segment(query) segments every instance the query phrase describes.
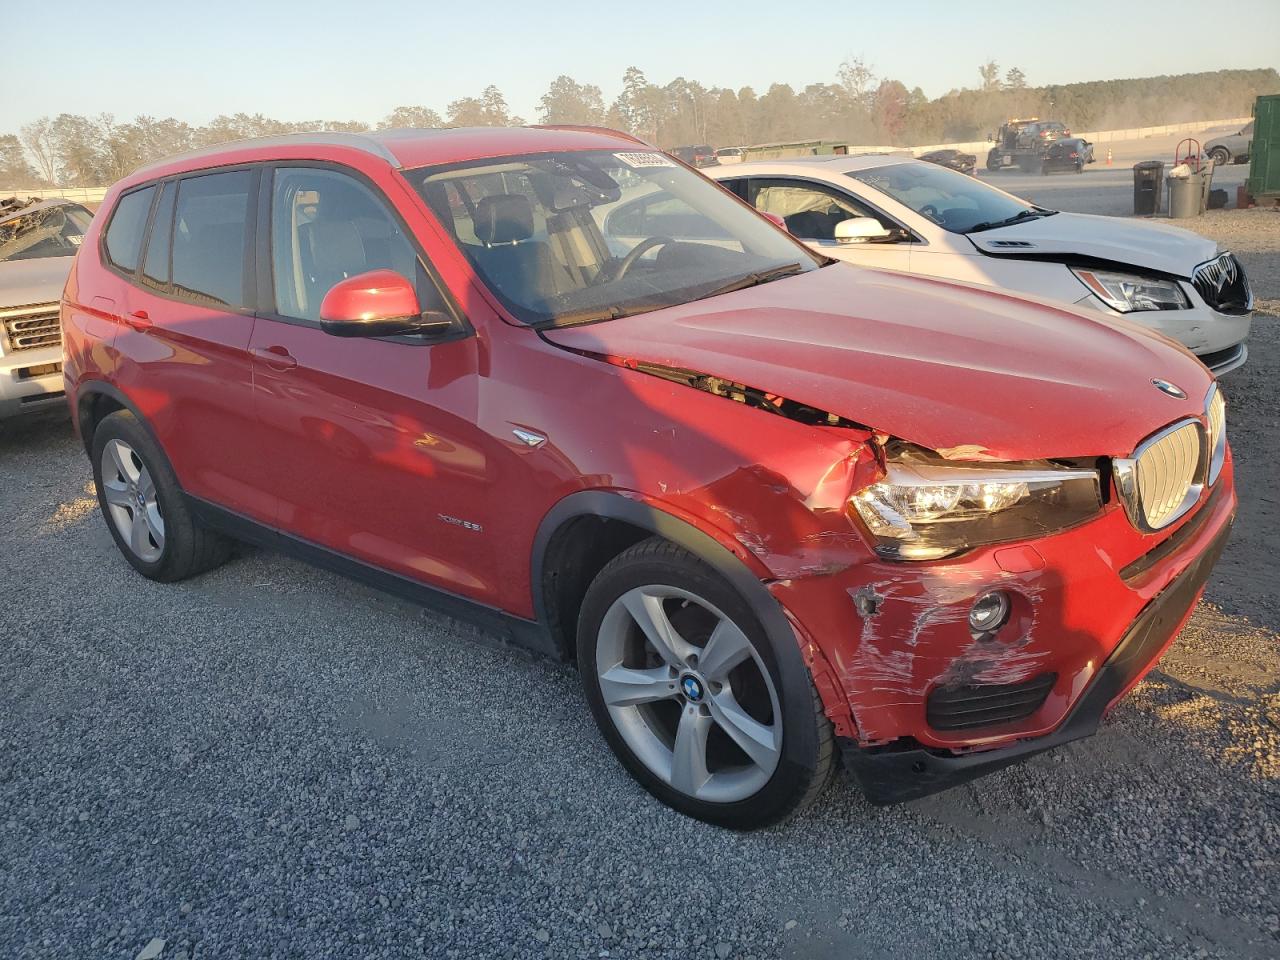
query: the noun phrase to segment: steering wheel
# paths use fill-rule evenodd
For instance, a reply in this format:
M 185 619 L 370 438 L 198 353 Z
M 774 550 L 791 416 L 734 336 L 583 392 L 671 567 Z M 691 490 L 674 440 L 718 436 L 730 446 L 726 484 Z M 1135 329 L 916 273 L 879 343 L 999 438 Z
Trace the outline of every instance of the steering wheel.
M 628 252 L 618 264 L 614 270 L 610 279 L 615 280 L 622 279 L 642 256 L 651 249 L 673 243 L 673 239 L 669 237 L 655 236 L 643 240 Z
M 926 204 L 920 208 L 920 213 L 935 223 L 940 224 L 942 221 L 940 213 L 934 205 L 930 204 Z

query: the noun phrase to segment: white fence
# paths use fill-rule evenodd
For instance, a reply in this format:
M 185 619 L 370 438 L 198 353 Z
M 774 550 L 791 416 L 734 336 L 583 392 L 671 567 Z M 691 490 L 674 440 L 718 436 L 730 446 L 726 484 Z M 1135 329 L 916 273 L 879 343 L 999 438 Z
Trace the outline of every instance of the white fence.
M 38 187 L 32 186 L 25 188 L 14 188 L 0 190 L 0 195 L 26 197 L 26 196 L 59 197 L 79 203 L 101 203 L 109 187 Z
M 1096 144 L 1165 136 L 1181 133 L 1190 133 L 1220 128 L 1226 131 L 1234 132 L 1250 122 L 1252 117 L 1195 121 L 1178 124 L 1104 131 L 1072 132 L 1077 136 Z M 953 149 L 982 156 L 991 148 L 990 142 L 983 140 L 970 142 L 936 144 L 909 148 L 914 156 L 942 149 Z M 874 146 L 856 148 L 857 152 L 885 152 L 886 148 Z M 855 148 L 851 147 L 849 152 L 854 152 Z

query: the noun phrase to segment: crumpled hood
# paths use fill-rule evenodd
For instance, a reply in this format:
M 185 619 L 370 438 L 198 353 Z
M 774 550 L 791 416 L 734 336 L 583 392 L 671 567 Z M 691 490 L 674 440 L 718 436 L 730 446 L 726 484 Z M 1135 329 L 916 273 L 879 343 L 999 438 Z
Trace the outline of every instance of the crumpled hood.
M 1217 244 L 1185 229 L 1156 222 L 1070 213 L 1060 213 L 966 236 L 983 253 L 999 256 L 1036 256 L 1053 255 L 1091 257 L 1189 278 L 1193 268 L 1218 254 Z
M 1000 291 L 838 264 L 733 293 L 641 315 L 544 333 L 553 344 L 606 357 L 663 364 L 716 376 L 792 399 L 957 458 L 1018 460 L 1130 454 L 1142 439 L 1177 418 L 1200 414 L 1213 377 L 1190 353 L 1145 328 L 1112 319 L 1104 323 L 1064 307 L 1019 298 Z M 1152 385 L 1153 377 L 1173 382 L 1187 392 L 1187 400 L 1174 399 Z
M 73 255 L 10 261 L 0 261 L 0 308 L 50 303 L 59 301 L 74 259 Z

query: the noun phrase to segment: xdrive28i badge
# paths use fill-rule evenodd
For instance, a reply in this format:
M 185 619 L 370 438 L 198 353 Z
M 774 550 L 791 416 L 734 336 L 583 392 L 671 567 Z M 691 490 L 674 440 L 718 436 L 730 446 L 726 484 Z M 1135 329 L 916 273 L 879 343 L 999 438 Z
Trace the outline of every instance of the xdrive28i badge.
M 1158 389 L 1169 396 L 1178 399 L 1186 399 L 1187 395 L 1180 387 L 1166 380 L 1157 378 L 1153 378 L 1151 382 Z

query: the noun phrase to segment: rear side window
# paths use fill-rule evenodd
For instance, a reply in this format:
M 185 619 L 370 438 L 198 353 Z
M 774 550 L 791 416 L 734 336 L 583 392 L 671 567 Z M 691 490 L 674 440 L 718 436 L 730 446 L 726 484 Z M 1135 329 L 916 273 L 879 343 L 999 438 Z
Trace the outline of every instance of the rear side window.
M 171 241 L 172 282 L 176 292 L 221 305 L 240 307 L 246 305 L 245 285 L 246 227 L 253 174 L 245 169 L 198 176 L 179 181 Z
M 177 187 L 176 182 L 163 186 L 152 225 L 142 272 L 143 280 L 158 286 L 167 286 L 170 279 L 170 257 L 173 217 Z
M 153 186 L 124 195 L 118 202 L 105 235 L 105 247 L 109 261 L 120 269 L 131 273 L 135 271 L 138 265 L 140 250 L 150 208 L 155 191 Z

